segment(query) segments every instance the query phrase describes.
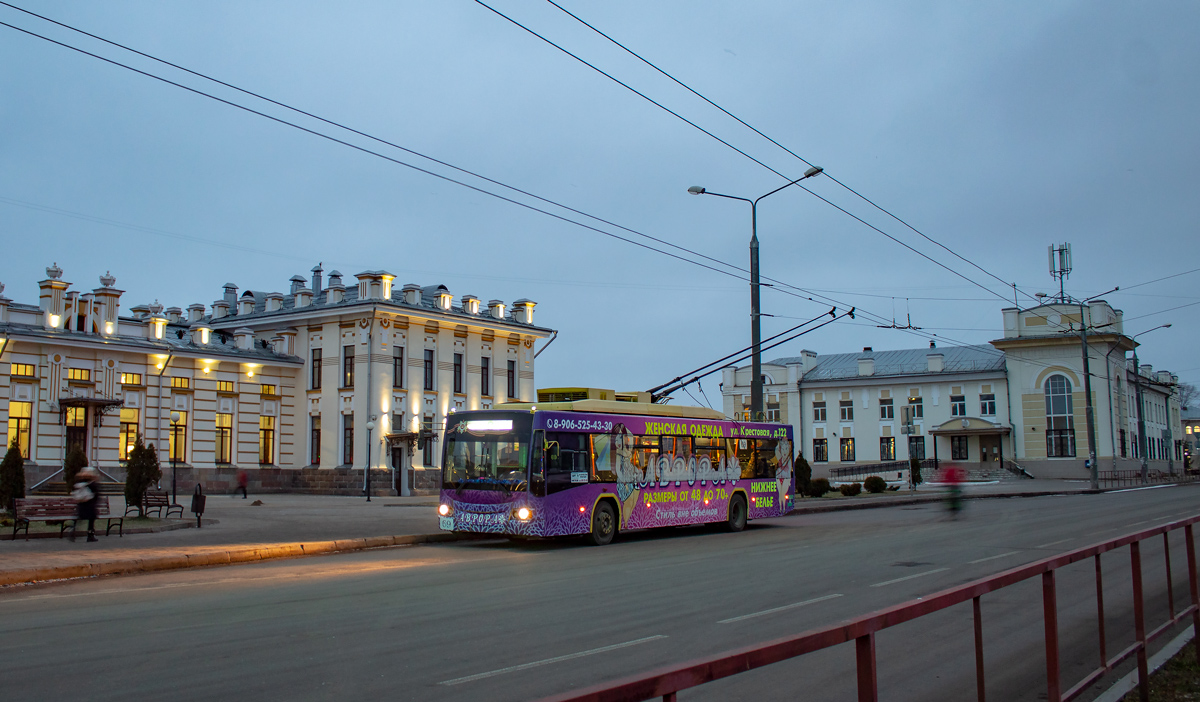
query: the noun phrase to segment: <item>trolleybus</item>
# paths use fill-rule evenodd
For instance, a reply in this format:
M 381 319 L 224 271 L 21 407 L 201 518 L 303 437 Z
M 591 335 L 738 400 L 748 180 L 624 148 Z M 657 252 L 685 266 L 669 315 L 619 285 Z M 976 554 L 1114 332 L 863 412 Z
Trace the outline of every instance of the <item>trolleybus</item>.
M 570 402 L 502 405 L 499 409 L 457 412 L 448 416 L 443 445 L 442 487 L 438 509 L 441 530 L 501 534 L 517 537 L 546 537 L 587 534 L 595 545 L 607 544 L 622 530 L 724 522 L 730 530 L 741 531 L 749 519 L 780 516 L 792 510 L 794 495 L 792 426 L 773 423 L 745 423 L 726 420 L 719 412 L 704 408 L 592 400 Z

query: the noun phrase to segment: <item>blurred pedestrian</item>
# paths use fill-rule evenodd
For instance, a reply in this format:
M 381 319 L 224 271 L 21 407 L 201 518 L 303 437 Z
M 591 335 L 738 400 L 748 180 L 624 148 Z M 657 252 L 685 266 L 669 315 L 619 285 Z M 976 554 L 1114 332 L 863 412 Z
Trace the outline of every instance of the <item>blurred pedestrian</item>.
M 95 521 L 97 517 L 99 492 L 98 485 L 98 475 L 92 467 L 85 466 L 78 472 L 71 495 L 77 505 L 77 518 L 72 530 L 70 541 L 75 540 L 78 525 L 80 521 L 87 520 L 87 542 L 96 542 L 95 531 Z
M 237 487 L 235 490 L 234 496 L 236 496 L 237 492 L 242 491 L 243 499 L 247 499 L 248 473 L 243 469 L 238 471 L 237 478 Z
M 963 507 L 963 488 L 962 483 L 965 478 L 964 471 L 955 465 L 947 468 L 944 474 L 944 480 L 948 487 L 947 498 L 947 507 L 949 511 L 951 519 L 957 519 Z

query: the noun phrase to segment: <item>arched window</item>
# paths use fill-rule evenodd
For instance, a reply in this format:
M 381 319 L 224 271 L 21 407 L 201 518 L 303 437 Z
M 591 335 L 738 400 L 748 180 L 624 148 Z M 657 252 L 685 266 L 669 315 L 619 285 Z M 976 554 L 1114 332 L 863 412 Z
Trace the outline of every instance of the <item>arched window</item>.
M 1074 457 L 1076 454 L 1073 417 L 1072 386 L 1069 380 L 1065 376 L 1057 374 L 1049 377 L 1045 383 L 1047 457 Z

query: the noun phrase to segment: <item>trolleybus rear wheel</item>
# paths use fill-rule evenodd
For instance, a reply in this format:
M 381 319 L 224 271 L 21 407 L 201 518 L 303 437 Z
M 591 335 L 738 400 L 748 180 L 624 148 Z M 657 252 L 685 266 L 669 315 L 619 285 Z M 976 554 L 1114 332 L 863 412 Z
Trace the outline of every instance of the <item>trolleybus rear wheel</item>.
M 747 522 L 747 507 L 745 499 L 741 494 L 737 494 L 730 500 L 728 517 L 726 527 L 730 532 L 738 532 L 744 530 Z
M 591 531 L 589 535 L 591 542 L 595 545 L 600 546 L 610 544 L 615 535 L 617 528 L 616 518 L 611 504 L 607 501 L 602 501 L 596 507 L 593 514 Z

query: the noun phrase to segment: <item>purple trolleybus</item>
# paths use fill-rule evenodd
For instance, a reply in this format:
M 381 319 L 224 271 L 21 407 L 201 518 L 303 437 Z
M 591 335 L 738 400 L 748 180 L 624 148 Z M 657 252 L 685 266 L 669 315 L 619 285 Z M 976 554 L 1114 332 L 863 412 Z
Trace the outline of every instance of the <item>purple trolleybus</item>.
M 792 426 L 726 421 L 719 412 L 701 408 L 592 400 L 531 405 L 514 403 L 492 410 L 458 412 L 448 416 L 443 449 L 443 478 L 439 511 L 441 530 L 503 534 L 520 537 L 544 537 L 587 534 L 596 545 L 608 544 L 620 530 L 723 522 L 733 531 L 744 529 L 747 519 L 780 516 L 792 510 L 794 493 Z

